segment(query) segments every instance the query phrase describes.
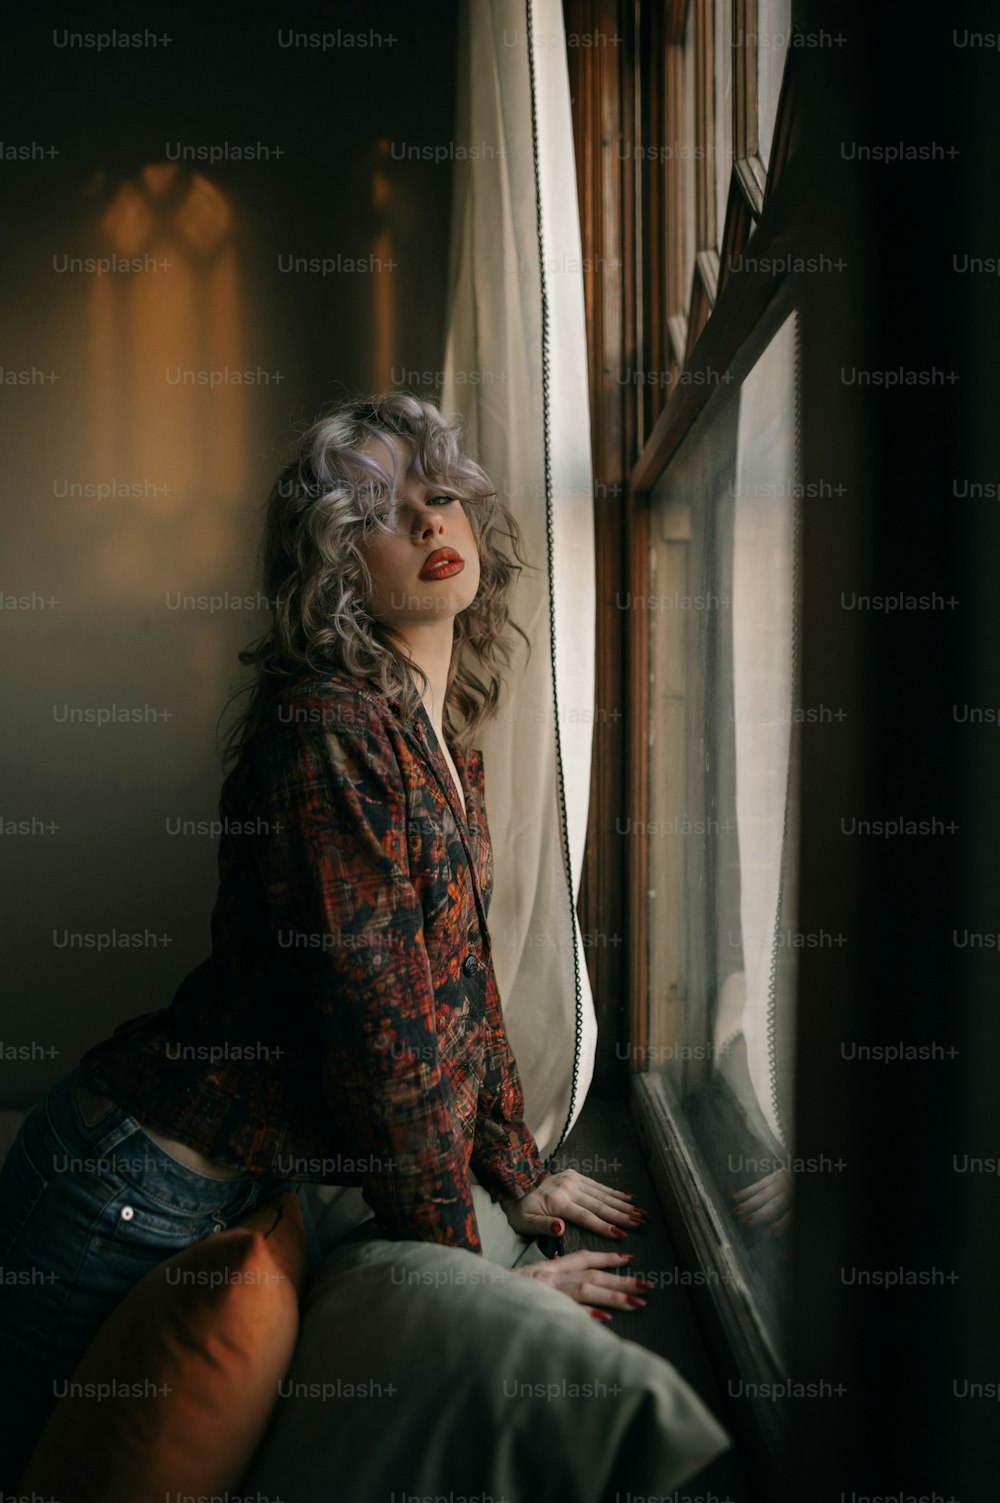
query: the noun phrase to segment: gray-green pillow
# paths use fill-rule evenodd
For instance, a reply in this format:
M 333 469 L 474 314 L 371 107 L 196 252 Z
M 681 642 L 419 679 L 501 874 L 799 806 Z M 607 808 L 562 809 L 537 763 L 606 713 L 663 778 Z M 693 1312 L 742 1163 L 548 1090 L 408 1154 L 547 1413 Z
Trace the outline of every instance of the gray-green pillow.
M 611 1503 L 616 1494 L 664 1495 L 690 1478 L 730 1446 L 729 1437 L 672 1364 L 604 1327 L 565 1294 L 466 1251 L 417 1242 L 393 1242 L 368 1225 L 356 1230 L 326 1256 L 306 1295 L 297 1347 L 272 1423 L 240 1490 L 293 1503 L 397 1503 L 405 1495 L 503 1500 L 513 1503 Z

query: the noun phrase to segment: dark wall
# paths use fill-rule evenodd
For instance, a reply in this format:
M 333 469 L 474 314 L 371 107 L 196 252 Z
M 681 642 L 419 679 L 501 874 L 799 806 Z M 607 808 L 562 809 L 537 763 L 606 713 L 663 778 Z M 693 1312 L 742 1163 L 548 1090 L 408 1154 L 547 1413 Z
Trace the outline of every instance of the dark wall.
M 996 1063 L 1000 1041 L 997 958 L 1000 824 L 996 745 L 1000 678 L 998 591 L 1000 432 L 996 418 L 996 354 L 1000 332 L 1000 203 L 996 190 L 998 56 L 996 10 L 979 3 L 909 21 L 893 10 L 808 1 L 801 21 L 806 32 L 845 36 L 837 53 L 805 57 L 800 188 L 810 209 L 797 251 L 844 260 L 845 276 L 805 278 L 805 484 L 841 483 L 837 504 L 805 504 L 803 703 L 835 703 L 845 711 L 843 736 L 804 727 L 801 930 L 843 933 L 849 942 L 838 952 L 801 954 L 796 1155 L 840 1167 L 799 1177 L 791 1290 L 792 1374 L 803 1386 L 788 1404 L 795 1463 L 787 1498 L 919 1497 L 975 1503 L 996 1496 L 995 1411 L 1000 1240 Z M 884 822 L 874 835 L 854 834 L 854 820 Z M 855 610 L 854 595 L 898 606 Z
M 206 954 L 216 881 L 214 836 L 170 834 L 178 820 L 211 820 L 217 813 L 216 717 L 241 674 L 235 654 L 263 628 L 253 569 L 261 507 L 291 434 L 342 395 L 400 384 L 434 389 L 442 361 L 453 150 L 455 0 L 427 6 L 341 4 L 217 5 L 171 14 L 102 10 L 99 22 L 37 6 L 5 22 L 0 210 L 4 221 L 0 519 L 8 771 L 0 859 L 7 891 L 0 957 L 6 1003 L 0 1105 L 26 1104 L 120 1020 L 167 1004 L 183 973 Z M 94 47 L 66 38 L 118 31 L 143 37 L 147 45 Z M 291 33 L 327 34 L 327 45 L 283 46 Z M 290 257 L 327 263 L 325 270 L 291 269 Z

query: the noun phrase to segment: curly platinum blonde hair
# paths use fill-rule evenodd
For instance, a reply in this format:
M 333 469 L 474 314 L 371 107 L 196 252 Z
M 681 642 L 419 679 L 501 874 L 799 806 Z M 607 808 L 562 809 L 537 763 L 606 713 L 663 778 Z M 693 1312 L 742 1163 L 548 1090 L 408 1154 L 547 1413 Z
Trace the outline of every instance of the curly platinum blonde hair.
M 520 528 L 482 469 L 459 448 L 460 427 L 447 421 L 435 405 L 408 392 L 398 391 L 344 402 L 305 430 L 268 496 L 259 563 L 262 587 L 271 603 L 272 622 L 266 632 L 238 655 L 241 663 L 256 670 L 255 679 L 232 695 L 222 715 L 240 695 L 250 693 L 250 701 L 225 739 L 223 765 L 230 766 L 269 715 L 276 694 L 294 679 L 337 669 L 368 678 L 386 695 L 398 695 L 412 715 L 427 687 L 426 674 L 402 652 L 391 632 L 368 612 L 373 580 L 358 545 L 378 530 L 392 530 L 380 513 L 395 496 L 395 476 L 360 450 L 380 435 L 397 435 L 413 444 L 413 475 L 458 498 L 472 526 L 480 561 L 480 588 L 474 601 L 455 617 L 454 641 L 443 715 L 447 734 L 467 747 L 483 718 L 495 715 L 512 652 L 504 636 L 509 626 L 532 649 L 527 635 L 510 619 L 508 603 L 518 573 L 530 563 L 522 556 Z

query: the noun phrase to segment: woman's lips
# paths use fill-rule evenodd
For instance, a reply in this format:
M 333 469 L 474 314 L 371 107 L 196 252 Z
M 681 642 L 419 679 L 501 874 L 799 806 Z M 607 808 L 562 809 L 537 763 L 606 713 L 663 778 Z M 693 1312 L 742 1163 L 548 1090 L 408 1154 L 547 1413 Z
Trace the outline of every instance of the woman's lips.
M 457 573 L 464 569 L 464 561 L 456 555 L 446 554 L 434 560 L 436 555 L 432 555 L 420 572 L 419 578 L 430 580 L 436 580 L 445 578 Z

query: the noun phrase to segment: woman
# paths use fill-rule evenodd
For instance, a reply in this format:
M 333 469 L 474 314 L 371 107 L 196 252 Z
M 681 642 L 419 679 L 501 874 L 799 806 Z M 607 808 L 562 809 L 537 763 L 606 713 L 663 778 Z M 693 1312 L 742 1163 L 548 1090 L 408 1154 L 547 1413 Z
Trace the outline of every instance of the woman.
M 212 919 L 212 955 L 182 982 L 170 1006 L 127 1022 L 91 1050 L 28 1116 L 0 1175 L 0 1255 L 6 1272 L 40 1275 L 2 1286 L 5 1305 L 0 1367 L 11 1385 L 0 1415 L 7 1452 L 3 1478 L 15 1479 L 63 1380 L 113 1307 L 151 1267 L 291 1183 L 360 1184 L 384 1235 L 480 1250 L 470 1171 L 522 1235 L 561 1234 L 567 1220 L 612 1238 L 639 1221 L 629 1196 L 570 1170 L 548 1174 L 523 1119 L 523 1093 L 504 1027 L 486 920 L 493 883 L 481 754 L 467 747 L 478 723 L 496 709 L 507 652 L 501 640 L 517 565 L 500 548 L 506 536 L 519 559 L 516 523 L 435 407 L 403 392 L 345 405 L 311 427 L 269 497 L 262 569 L 274 612 L 270 630 L 240 660 L 257 668 L 251 701 L 230 739 L 221 803 L 220 884 Z M 598 1305 L 629 1309 L 642 1282 L 615 1274 L 628 1254 L 584 1251 L 522 1270 L 555 1284 L 603 1319 Z M 317 1235 L 303 1198 L 313 1268 L 320 1258 Z

